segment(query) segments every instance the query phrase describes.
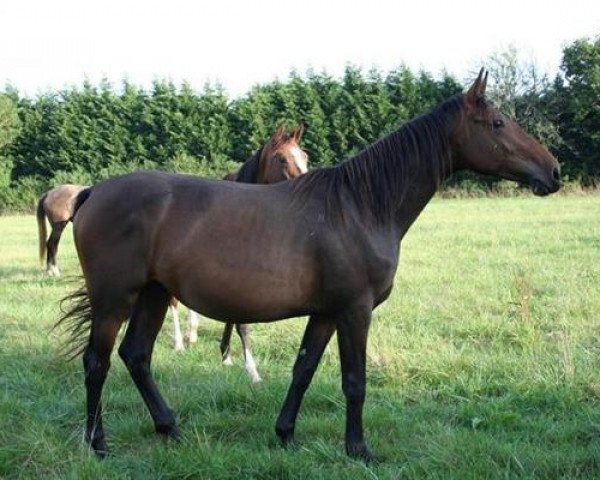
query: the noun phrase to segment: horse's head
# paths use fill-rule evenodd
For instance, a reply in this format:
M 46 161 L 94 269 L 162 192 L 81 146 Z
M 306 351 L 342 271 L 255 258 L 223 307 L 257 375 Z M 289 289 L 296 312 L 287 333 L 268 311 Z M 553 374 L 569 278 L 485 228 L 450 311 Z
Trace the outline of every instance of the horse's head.
M 483 69 L 464 97 L 465 109 L 463 121 L 459 122 L 453 133 L 454 150 L 456 154 L 455 165 L 456 169 L 467 168 L 481 173 L 497 175 L 504 178 L 530 185 L 534 194 L 545 195 L 555 192 L 560 188 L 560 166 L 555 157 L 542 145 L 523 131 L 518 125 L 485 100 L 484 96 L 487 82 L 487 73 L 483 74 Z
M 299 142 L 302 136 L 304 129 L 302 122 L 290 135 L 286 134 L 282 125 L 280 124 L 269 140 L 263 148 L 261 153 L 259 171 L 259 183 L 275 183 L 296 177 L 307 172 L 308 156 L 299 146 Z

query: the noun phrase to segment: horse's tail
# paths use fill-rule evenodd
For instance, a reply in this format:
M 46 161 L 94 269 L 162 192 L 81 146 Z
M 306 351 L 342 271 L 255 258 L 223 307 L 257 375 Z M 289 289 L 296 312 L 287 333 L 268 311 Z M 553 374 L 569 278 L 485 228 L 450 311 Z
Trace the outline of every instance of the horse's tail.
M 45 214 L 44 203 L 46 199 L 47 192 L 42 194 L 38 201 L 36 215 L 38 227 L 39 253 L 40 262 L 44 263 L 43 262 L 46 255 L 46 249 L 47 231 L 46 227 Z
M 61 354 L 70 361 L 84 352 L 89 335 L 91 324 L 91 307 L 85 283 L 83 285 L 73 292 L 61 299 L 60 304 L 62 315 L 51 330 L 59 329 L 68 336 L 63 345 Z M 65 311 L 65 303 L 69 304 Z
M 74 217 L 78 210 L 83 204 L 87 199 L 90 196 L 92 187 L 87 187 L 79 192 L 76 197 L 74 202 L 72 216 L 68 219 L 73 222 Z

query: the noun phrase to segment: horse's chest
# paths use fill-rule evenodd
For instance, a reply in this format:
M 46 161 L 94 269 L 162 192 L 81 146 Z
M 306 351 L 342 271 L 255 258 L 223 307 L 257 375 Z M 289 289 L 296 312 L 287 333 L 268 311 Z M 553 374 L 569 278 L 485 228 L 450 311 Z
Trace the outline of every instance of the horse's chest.
M 324 291 L 336 299 L 343 299 L 343 304 L 363 298 L 370 298 L 379 303 L 381 298 L 386 297 L 391 289 L 398 263 L 398 249 L 392 245 L 388 246 L 380 243 L 374 244 L 348 244 L 344 245 L 340 243 L 336 248 L 329 251 L 322 258 L 321 265 L 324 283 Z
M 368 266 L 369 277 L 374 298 L 375 298 L 379 304 L 382 301 L 388 296 L 392 286 L 397 268 L 398 262 L 398 257 L 396 255 L 387 257 L 374 259 Z

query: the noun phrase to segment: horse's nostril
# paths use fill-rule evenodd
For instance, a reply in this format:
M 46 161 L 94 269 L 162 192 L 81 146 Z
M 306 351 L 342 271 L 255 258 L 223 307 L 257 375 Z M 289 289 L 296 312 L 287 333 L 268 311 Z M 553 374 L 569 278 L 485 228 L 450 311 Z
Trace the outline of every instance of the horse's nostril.
M 552 174 L 553 174 L 553 178 L 554 180 L 559 181 L 560 179 L 560 174 L 558 168 L 554 168 Z

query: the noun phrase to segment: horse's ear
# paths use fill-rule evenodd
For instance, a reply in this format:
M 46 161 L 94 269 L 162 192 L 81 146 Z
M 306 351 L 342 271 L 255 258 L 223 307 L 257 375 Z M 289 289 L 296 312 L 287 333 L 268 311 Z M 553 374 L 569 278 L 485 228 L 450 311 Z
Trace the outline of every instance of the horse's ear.
M 280 122 L 277 126 L 276 129 L 271 136 L 271 142 L 276 142 L 282 138 L 285 133 L 284 125 Z
M 487 83 L 488 74 L 486 72 L 484 77 L 484 70 L 482 67 L 478 76 L 472 85 L 469 89 L 466 95 L 466 100 L 468 105 L 473 107 L 477 106 L 478 102 L 484 95 Z
M 480 95 L 484 97 L 486 89 L 487 85 L 488 75 L 489 72 L 487 71 L 486 70 L 483 78 L 482 83 L 480 90 Z
M 291 137 L 296 141 L 294 142 L 299 143 L 305 129 L 304 123 L 300 122 L 296 129 L 292 132 Z

